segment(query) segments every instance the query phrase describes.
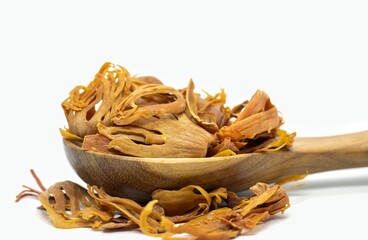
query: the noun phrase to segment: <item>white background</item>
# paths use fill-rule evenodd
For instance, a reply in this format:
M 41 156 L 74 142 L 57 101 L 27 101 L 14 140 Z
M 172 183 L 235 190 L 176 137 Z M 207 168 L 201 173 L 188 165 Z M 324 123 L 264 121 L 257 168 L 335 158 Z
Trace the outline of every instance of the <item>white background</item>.
M 313 1 L 99 1 L 1 1 L 0 6 L 0 46 L 1 92 L 0 96 L 1 124 L 1 188 L 0 207 L 2 215 L 0 219 L 1 233 L 14 239 L 24 236 L 40 239 L 140 239 L 145 237 L 138 232 L 126 231 L 103 233 L 87 229 L 60 230 L 53 227 L 45 213 L 35 208 L 40 204 L 31 197 L 15 204 L 15 197 L 24 184 L 37 187 L 28 171 L 33 167 L 46 186 L 67 179 L 83 184 L 71 168 L 65 158 L 58 129 L 67 124 L 60 105 L 74 86 L 88 84 L 104 62 L 109 61 L 125 66 L 132 74 L 157 76 L 167 85 L 179 88 L 185 87 L 189 79 L 193 78 L 197 90 L 204 89 L 214 94 L 221 88 L 225 88 L 230 106 L 250 98 L 257 88 L 266 91 L 285 118 L 284 129 L 297 132 L 298 136 L 325 136 L 359 131 L 368 129 L 367 92 L 368 70 L 368 4 L 364 1 Z M 368 193 L 368 168 L 363 168 L 310 175 L 305 181 L 306 186 L 289 192 L 292 207 L 281 215 L 252 231 L 246 239 L 344 239 L 348 238 L 367 239 L 366 224 Z

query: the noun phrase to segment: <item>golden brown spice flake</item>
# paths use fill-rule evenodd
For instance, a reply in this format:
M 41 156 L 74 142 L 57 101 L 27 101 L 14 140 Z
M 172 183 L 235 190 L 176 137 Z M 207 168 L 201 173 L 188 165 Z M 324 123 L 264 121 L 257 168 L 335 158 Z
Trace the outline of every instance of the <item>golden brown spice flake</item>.
M 106 127 L 102 125 L 98 126 L 99 132 L 111 140 L 108 146 L 110 149 L 114 149 L 128 155 L 143 157 L 149 156 L 158 158 L 163 156 L 168 157 L 200 157 L 206 155 L 209 144 L 214 141 L 214 136 L 189 120 L 186 114 L 182 113 L 175 118 L 167 118 L 161 119 L 157 118 L 147 119 L 142 119 L 137 121 L 132 125 L 124 127 Z
M 265 222 L 277 213 L 283 213 L 289 206 L 289 198 L 284 189 L 277 184 L 271 185 L 259 182 L 250 188 L 252 195 L 245 197 L 240 197 L 234 193 L 223 188 L 219 188 L 211 192 L 207 192 L 199 186 L 191 185 L 178 190 L 166 190 L 158 189 L 152 193 L 152 200 L 144 204 L 140 204 L 129 199 L 111 196 L 100 187 L 87 185 L 87 189 L 71 181 L 58 182 L 46 189 L 33 171 L 31 171 L 41 191 L 25 186 L 26 190 L 22 191 L 16 198 L 16 202 L 28 195 L 32 195 L 38 198 L 42 205 L 42 209 L 46 210 L 54 225 L 59 228 L 79 228 L 86 227 L 98 230 L 139 228 L 144 234 L 165 239 L 176 239 L 175 235 L 184 233 L 188 235 L 188 239 L 232 239 L 255 227 L 260 223 Z
M 226 94 L 223 89 L 213 96 L 207 93 L 205 98 L 194 91 L 195 87 L 194 83 L 191 79 L 185 89 L 175 89 L 165 85 L 155 77 L 147 76 L 140 77 L 132 76 L 124 67 L 107 62 L 101 68 L 93 80 L 86 86 L 76 86 L 70 93 L 68 98 L 63 101 L 62 105 L 69 127 L 61 132 L 64 138 L 83 142 L 82 149 L 113 154 L 147 157 L 175 158 L 182 157 L 189 157 L 193 158 L 232 155 L 241 153 L 275 151 L 291 146 L 295 133 L 290 134 L 279 128 L 284 123 L 277 109 L 272 103 L 268 95 L 263 91 L 257 90 L 250 100 L 247 100 L 231 109 L 226 105 Z

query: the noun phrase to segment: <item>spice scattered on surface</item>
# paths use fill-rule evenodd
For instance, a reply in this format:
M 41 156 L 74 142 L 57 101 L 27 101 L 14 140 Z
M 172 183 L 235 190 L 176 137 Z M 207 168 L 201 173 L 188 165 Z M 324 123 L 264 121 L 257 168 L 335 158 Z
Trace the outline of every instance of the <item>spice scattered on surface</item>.
M 40 188 L 40 190 L 24 186 L 26 189 L 16 196 L 16 202 L 27 196 L 36 196 L 41 203 L 41 209 L 46 210 L 54 225 L 59 228 L 92 228 L 96 230 L 123 229 L 139 228 L 144 234 L 165 239 L 175 239 L 177 234 L 186 234 L 188 239 L 230 239 L 244 234 L 251 229 L 255 228 L 258 224 L 266 221 L 278 213 L 282 213 L 290 206 L 288 195 L 280 185 L 270 185 L 259 182 L 250 188 L 251 195 L 243 198 L 224 188 L 219 188 L 211 192 L 207 192 L 199 186 L 191 185 L 178 190 L 166 190 L 158 189 L 152 193 L 152 200 L 144 204 L 136 202 L 126 198 L 115 197 L 108 194 L 101 188 L 89 185 L 85 188 L 71 181 L 58 182 L 46 189 L 32 169 L 32 174 Z M 181 235 L 178 239 L 184 239 Z

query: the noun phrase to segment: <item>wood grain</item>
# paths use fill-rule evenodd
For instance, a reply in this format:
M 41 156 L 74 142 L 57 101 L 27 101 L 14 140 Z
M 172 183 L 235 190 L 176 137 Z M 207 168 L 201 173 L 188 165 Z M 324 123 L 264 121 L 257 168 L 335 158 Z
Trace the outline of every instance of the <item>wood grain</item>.
M 225 187 L 233 191 L 240 191 L 245 190 L 259 181 L 272 183 L 286 176 L 335 170 L 368 166 L 368 131 L 360 132 L 337 136 L 302 138 L 296 138 L 293 147 L 289 150 L 270 153 L 260 153 L 240 154 L 235 156 L 210 158 L 141 158 L 126 156 L 110 155 L 89 151 L 83 151 L 79 146 L 68 140 L 63 140 L 65 152 L 69 162 L 80 178 L 88 184 L 102 187 L 111 195 L 130 198 L 140 202 L 149 201 L 151 192 L 157 189 L 177 189 L 192 184 L 199 185 L 209 191 L 219 187 Z

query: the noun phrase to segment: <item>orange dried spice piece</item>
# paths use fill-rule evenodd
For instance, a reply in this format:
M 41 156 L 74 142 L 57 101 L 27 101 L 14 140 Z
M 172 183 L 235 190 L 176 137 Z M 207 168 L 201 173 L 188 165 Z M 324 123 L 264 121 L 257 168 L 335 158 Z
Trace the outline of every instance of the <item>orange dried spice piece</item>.
M 60 130 L 64 138 L 76 141 L 83 141 L 83 149 L 115 154 L 145 157 L 199 157 L 224 156 L 250 152 L 256 152 L 277 151 L 292 144 L 295 133 L 290 134 L 279 128 L 284 123 L 277 109 L 272 103 L 268 95 L 263 91 L 257 90 L 250 100 L 247 100 L 231 109 L 226 105 L 226 94 L 223 89 L 213 96 L 207 93 L 205 98 L 194 91 L 195 87 L 194 83 L 191 79 L 185 89 L 175 89 L 165 85 L 155 77 L 147 76 L 140 77 L 132 76 L 124 67 L 107 62 L 101 68 L 93 80 L 86 86 L 76 86 L 70 93 L 68 98 L 63 101 L 62 105 L 68 124 L 68 128 Z
M 191 185 L 178 190 L 157 190 L 152 193 L 152 200 L 145 204 L 140 204 L 129 199 L 110 196 L 103 189 L 96 186 L 87 185 L 87 189 L 71 181 L 59 182 L 46 189 L 33 171 L 31 169 L 32 174 L 41 189 L 40 191 L 25 186 L 26 190 L 22 191 L 16 198 L 16 202 L 28 195 L 36 196 L 42 204 L 42 209 L 46 210 L 54 225 L 59 228 L 76 228 L 87 227 L 100 230 L 133 228 L 139 228 L 145 234 L 166 239 L 174 239 L 176 234 L 185 233 L 189 235 L 188 239 L 230 239 L 242 234 L 246 234 L 247 230 L 253 229 L 260 223 L 266 221 L 276 214 L 284 212 L 289 206 L 289 199 L 287 194 L 278 184 L 270 185 L 259 182 L 250 188 L 252 195 L 245 197 L 240 197 L 222 187 L 209 193 L 199 186 Z

